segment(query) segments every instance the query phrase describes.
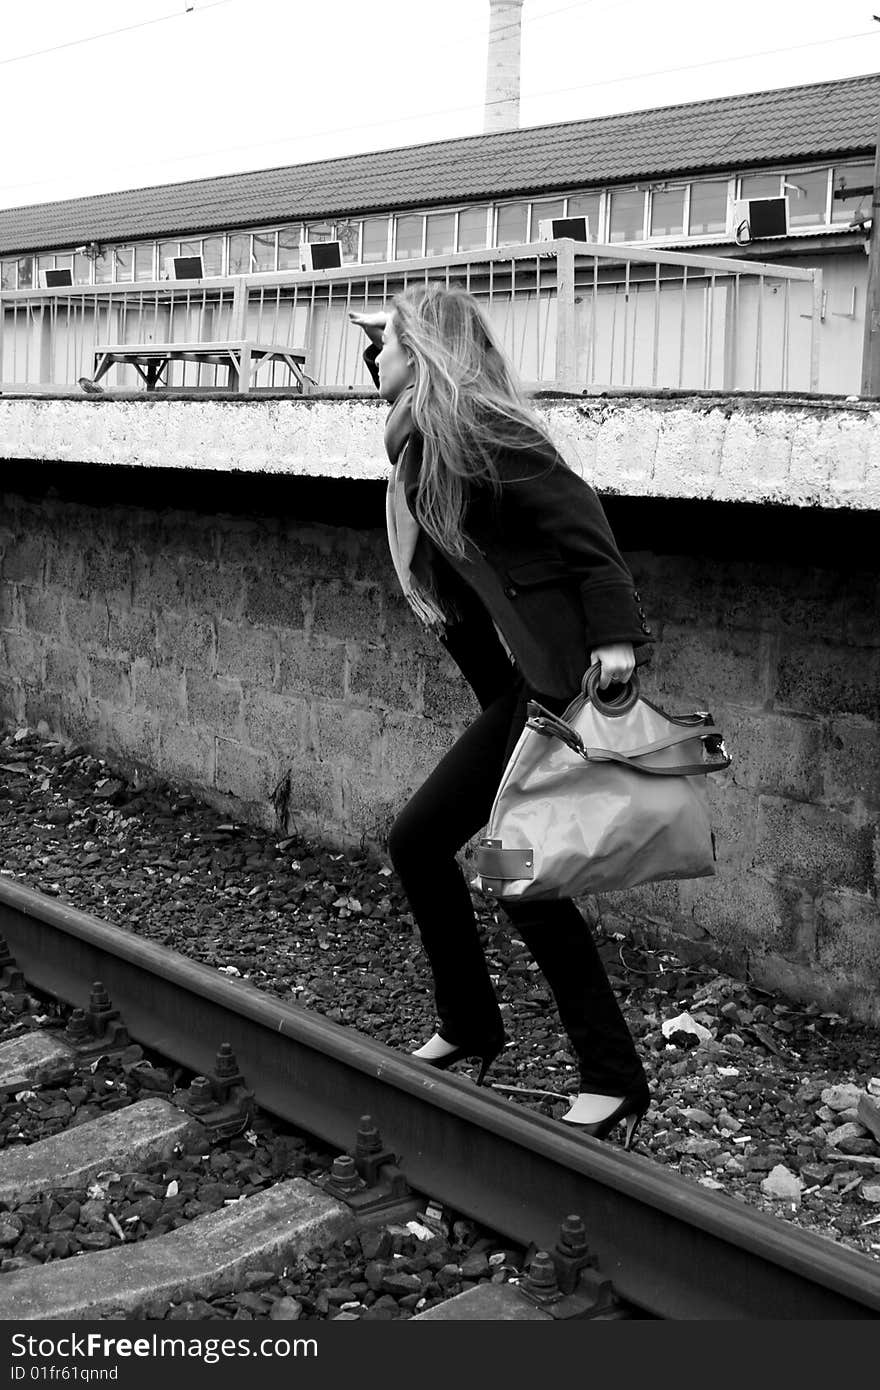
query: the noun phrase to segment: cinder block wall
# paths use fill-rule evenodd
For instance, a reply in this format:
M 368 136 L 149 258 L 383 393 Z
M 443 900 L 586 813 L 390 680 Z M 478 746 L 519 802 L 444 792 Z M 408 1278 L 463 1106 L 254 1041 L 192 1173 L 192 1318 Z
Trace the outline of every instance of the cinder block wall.
M 192 784 L 206 798 L 243 820 L 340 841 L 382 839 L 405 795 L 420 782 L 477 707 L 435 638 L 422 636 L 392 583 L 380 533 L 292 520 L 100 505 L 6 495 L 0 532 L 0 636 L 0 709 L 4 718 L 38 726 L 109 753 L 130 767 Z
M 252 484 L 236 479 L 240 510 L 225 511 L 216 490 L 199 480 L 200 500 L 163 510 L 161 480 L 148 480 L 134 501 L 102 495 L 101 474 L 86 490 L 19 487 L 5 496 L 0 522 L 0 716 L 99 749 L 123 765 L 192 785 L 200 794 L 237 818 L 337 842 L 382 841 L 396 810 L 477 710 L 475 702 L 439 645 L 421 634 L 392 582 L 381 521 L 381 491 L 375 484 L 325 483 L 319 506 L 302 506 L 306 481 L 293 480 L 279 501 L 242 496 Z M 880 646 L 876 558 L 828 516 L 788 539 L 796 559 L 750 557 L 748 518 L 705 503 L 696 517 L 684 504 L 662 516 L 653 501 L 612 517 L 661 640 L 644 690 L 672 711 L 710 707 L 730 739 L 733 771 L 711 781 L 720 860 L 716 879 L 648 886 L 586 905 L 608 925 L 640 933 L 852 1016 L 880 1021 L 880 919 L 878 915 Z M 774 528 L 795 524 L 781 512 L 763 524 L 771 552 Z
M 818 516 L 804 540 L 802 563 L 641 554 L 634 560 L 640 591 L 652 597 L 661 637 L 647 684 L 668 711 L 709 708 L 724 731 L 735 763 L 728 773 L 709 779 L 719 857 L 717 878 L 648 885 L 608 897 L 602 905 L 606 924 L 645 929 L 699 959 L 707 950 L 737 974 L 862 1019 L 880 1020 L 880 914 L 876 897 L 880 878 L 880 739 L 880 637 L 877 556 L 856 549 L 847 559 L 835 553 L 848 534 L 845 521 L 834 545 L 835 518 Z M 792 523 L 777 513 L 780 532 Z

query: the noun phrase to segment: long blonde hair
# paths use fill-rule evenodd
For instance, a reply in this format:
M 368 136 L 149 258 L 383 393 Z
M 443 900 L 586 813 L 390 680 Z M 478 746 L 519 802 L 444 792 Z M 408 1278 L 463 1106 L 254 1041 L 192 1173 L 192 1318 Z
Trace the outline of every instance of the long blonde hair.
M 497 457 L 501 448 L 531 449 L 551 442 L 545 428 L 528 405 L 521 386 L 476 298 L 463 291 L 430 285 L 422 289 L 408 291 L 394 299 L 396 337 L 414 363 L 413 421 L 423 438 L 423 457 L 416 503 L 417 521 L 443 551 L 465 558 L 466 551 L 463 518 L 471 483 L 485 483 L 497 494 L 501 491 Z

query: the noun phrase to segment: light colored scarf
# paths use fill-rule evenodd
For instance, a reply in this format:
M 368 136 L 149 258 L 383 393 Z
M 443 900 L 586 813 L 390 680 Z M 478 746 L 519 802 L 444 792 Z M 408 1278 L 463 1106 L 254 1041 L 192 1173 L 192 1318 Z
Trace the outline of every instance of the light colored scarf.
M 435 632 L 441 632 L 445 624 L 445 616 L 433 597 L 418 581 L 412 572 L 412 564 L 420 534 L 420 528 L 407 503 L 402 473 L 407 448 L 413 429 L 411 410 L 413 387 L 408 387 L 396 398 L 389 411 L 385 427 L 385 446 L 392 466 L 386 493 L 386 520 L 390 552 L 402 592 L 421 623 Z

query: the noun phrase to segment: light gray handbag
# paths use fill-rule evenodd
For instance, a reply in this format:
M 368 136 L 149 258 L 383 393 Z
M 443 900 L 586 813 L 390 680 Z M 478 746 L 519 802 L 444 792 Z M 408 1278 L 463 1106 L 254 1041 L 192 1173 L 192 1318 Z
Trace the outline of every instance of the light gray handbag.
M 495 899 L 564 898 L 611 891 L 654 880 L 703 877 L 715 874 L 715 846 L 709 818 L 705 776 L 731 765 L 720 731 L 707 711 L 672 716 L 640 695 L 636 674 L 617 697 L 607 701 L 598 689 L 599 665 L 586 672 L 580 694 L 559 718 L 533 700 L 528 706 L 526 725 L 504 772 L 484 837 L 476 848 L 476 887 Z

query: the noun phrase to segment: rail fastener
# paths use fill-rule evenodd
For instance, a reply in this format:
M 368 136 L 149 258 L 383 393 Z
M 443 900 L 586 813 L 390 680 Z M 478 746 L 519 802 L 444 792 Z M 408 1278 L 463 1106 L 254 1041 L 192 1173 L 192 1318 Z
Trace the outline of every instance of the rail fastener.
M 62 1036 L 63 1041 L 69 1045 L 81 1059 L 102 1056 L 112 1057 L 124 1052 L 132 1046 L 131 1038 L 118 1010 L 113 1007 L 109 993 L 101 981 L 95 981 L 91 988 L 88 1008 L 74 1008 Z
M 331 1171 L 321 1184 L 325 1192 L 348 1204 L 358 1216 L 367 1217 L 393 1209 L 400 1214 L 415 1214 L 416 1204 L 405 1176 L 398 1164 L 397 1155 L 383 1146 L 379 1131 L 370 1115 L 362 1115 L 357 1130 L 353 1154 L 341 1154 L 334 1160 Z
M 553 1251 L 535 1250 L 530 1259 L 527 1270 L 518 1287 L 520 1294 L 557 1320 L 587 1319 L 620 1315 L 620 1307 L 611 1281 L 600 1273 L 596 1256 L 589 1250 L 584 1223 L 577 1214 L 566 1216 L 562 1223 L 559 1238 Z
M 246 1085 L 231 1047 L 228 1043 L 222 1043 L 218 1051 L 214 1071 L 210 1076 L 200 1075 L 194 1077 L 190 1085 L 171 1096 L 174 1103 L 200 1121 L 204 1126 L 211 1141 L 215 1142 L 242 1134 L 253 1118 L 254 1094 Z
M 19 1012 L 23 1011 L 28 993 L 27 985 L 23 974 L 19 968 L 4 937 L 0 936 L 0 992 L 12 996 L 12 1001 Z

